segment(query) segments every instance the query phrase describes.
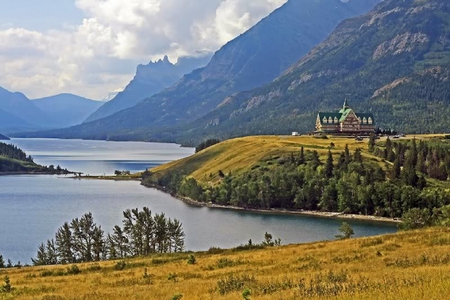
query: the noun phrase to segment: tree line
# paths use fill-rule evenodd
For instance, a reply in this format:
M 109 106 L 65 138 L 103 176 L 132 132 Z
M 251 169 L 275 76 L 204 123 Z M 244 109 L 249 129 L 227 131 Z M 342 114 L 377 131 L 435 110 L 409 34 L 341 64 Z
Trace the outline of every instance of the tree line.
M 0 142 L 0 156 L 4 156 L 13 159 L 24 161 L 33 162 L 33 158 L 31 156 L 27 156 L 27 154 L 22 150 L 16 146 L 14 145 L 7 144 Z
M 105 234 L 101 227 L 95 223 L 91 213 L 84 214 L 81 218 L 76 218 L 69 222 L 65 222 L 57 231 L 54 238 L 39 246 L 36 258 L 32 258 L 33 265 L 45 265 L 64 264 L 96 261 L 148 255 L 152 253 L 181 252 L 184 248 L 184 239 L 185 235 L 181 224 L 178 220 L 167 218 L 164 213 L 152 215 L 151 209 L 144 207 L 141 211 L 137 209 L 125 210 L 123 214 L 123 227 L 115 225 L 112 233 Z
M 317 151 L 305 151 L 302 147 L 299 152 L 272 159 L 258 164 L 249 171 L 241 175 L 223 174 L 220 184 L 213 186 L 202 185 L 193 178 L 185 178 L 183 171 L 172 171 L 161 177 L 147 176 L 142 184 L 162 186 L 174 193 L 200 201 L 222 205 L 232 205 L 246 208 L 263 209 L 281 208 L 286 209 L 298 209 L 333 212 L 338 212 L 398 218 L 414 208 L 425 209 L 429 211 L 450 204 L 450 194 L 447 190 L 429 185 L 426 178 L 446 179 L 444 175 L 434 176 L 446 170 L 448 152 L 422 142 L 414 149 L 415 140 L 409 144 L 392 142 L 388 140 L 385 145 L 369 146 L 374 153 L 384 160 L 384 152 L 388 157 L 385 163 L 364 158 L 360 149 L 350 152 L 348 146 L 340 153 L 329 148 L 326 161 L 322 162 Z M 423 163 L 419 162 L 423 158 Z

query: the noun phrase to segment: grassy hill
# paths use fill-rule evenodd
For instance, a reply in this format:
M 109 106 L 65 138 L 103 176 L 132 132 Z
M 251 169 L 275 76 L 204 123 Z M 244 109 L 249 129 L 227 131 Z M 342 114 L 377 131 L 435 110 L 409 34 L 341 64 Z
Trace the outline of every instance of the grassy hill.
M 450 259 L 448 248 L 450 244 L 450 230 L 446 228 L 435 228 L 426 230 L 407 232 L 375 237 L 316 243 L 251 250 L 228 250 L 212 249 L 208 252 L 194 253 L 196 264 L 187 264 L 189 253 L 157 255 L 129 260 L 84 264 L 72 266 L 26 267 L 0 270 L 1 277 L 8 276 L 13 289 L 10 293 L 0 292 L 0 299 L 180 299 L 328 299 L 332 297 L 336 299 L 445 299 L 450 296 L 450 278 L 448 274 Z M 242 296 L 247 289 L 247 298 Z
M 318 152 L 321 157 L 324 161 L 332 143 L 331 151 L 336 157 L 343 151 L 347 144 L 351 152 L 359 148 L 362 152 L 362 156 L 379 162 L 382 167 L 385 162 L 368 152 L 368 138 L 361 141 L 357 141 L 353 138 L 339 137 L 331 137 L 324 139 L 311 136 L 250 136 L 241 138 L 231 139 L 212 146 L 189 157 L 156 167 L 151 170 L 154 173 L 162 175 L 170 171 L 176 170 L 203 183 L 210 182 L 215 182 L 219 180 L 218 172 L 220 170 L 226 174 L 231 171 L 233 175 L 238 175 L 250 170 L 256 166 L 269 165 L 282 156 L 291 153 L 297 154 L 303 146 L 305 151 L 310 150 L 314 150 Z M 438 137 L 442 135 L 416 135 L 415 139 L 428 139 Z

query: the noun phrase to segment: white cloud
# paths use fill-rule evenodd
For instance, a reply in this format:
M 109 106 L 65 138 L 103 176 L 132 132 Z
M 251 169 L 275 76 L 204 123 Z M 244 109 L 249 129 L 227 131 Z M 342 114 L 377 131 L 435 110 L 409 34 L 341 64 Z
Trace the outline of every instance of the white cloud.
M 124 86 L 132 77 L 136 64 L 158 59 L 167 53 L 173 62 L 178 56 L 191 55 L 200 50 L 214 51 L 227 42 L 243 32 L 288 0 L 184 0 L 74 0 L 77 7 L 85 13 L 86 18 L 76 27 L 68 27 L 63 30 L 55 30 L 40 32 L 16 28 L 0 29 L 0 64 L 5 67 L 0 76 L 0 86 L 10 89 L 24 92 L 31 97 L 39 97 L 62 92 L 71 92 L 94 98 L 101 99 L 110 91 Z

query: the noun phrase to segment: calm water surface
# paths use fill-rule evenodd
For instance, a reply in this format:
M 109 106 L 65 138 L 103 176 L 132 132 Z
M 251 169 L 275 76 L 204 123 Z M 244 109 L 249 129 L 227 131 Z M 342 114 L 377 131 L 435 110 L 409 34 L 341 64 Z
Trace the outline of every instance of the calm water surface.
M 138 182 L 121 182 L 90 180 L 79 180 L 53 176 L 0 176 L 0 254 L 14 262 L 30 263 L 30 258 L 35 256 L 38 245 L 53 237 L 57 229 L 65 222 L 89 212 L 93 213 L 95 221 L 107 232 L 111 232 L 114 225 L 121 225 L 123 210 L 130 208 L 140 208 L 147 206 L 155 213 L 163 212 L 169 217 L 178 219 L 182 222 L 186 236 L 185 244 L 188 250 L 206 250 L 211 247 L 231 247 L 246 243 L 250 238 L 255 242 L 261 242 L 266 231 L 281 239 L 283 244 L 335 239 L 334 238 L 342 221 L 334 219 L 254 213 L 190 206 L 162 192 L 140 186 Z M 194 149 L 182 148 L 176 145 L 148 143 L 120 143 L 114 142 L 34 139 L 30 140 L 15 139 L 11 142 L 17 145 L 33 156 L 38 163 L 60 165 L 65 168 L 91 174 L 110 174 L 116 169 L 124 169 L 134 171 L 192 154 Z M 367 236 L 397 231 L 395 225 L 356 221 L 350 221 L 355 231 L 356 236 Z

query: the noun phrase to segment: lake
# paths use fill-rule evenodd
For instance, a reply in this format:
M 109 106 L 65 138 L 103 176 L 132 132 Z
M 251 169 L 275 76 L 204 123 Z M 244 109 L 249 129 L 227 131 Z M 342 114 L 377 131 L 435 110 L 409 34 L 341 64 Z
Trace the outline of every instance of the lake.
M 153 213 L 164 212 L 167 217 L 179 219 L 182 223 L 186 235 L 185 244 L 187 250 L 206 250 L 213 246 L 227 248 L 247 243 L 250 238 L 255 243 L 262 241 L 266 230 L 276 238 L 281 238 L 283 244 L 307 242 L 334 239 L 342 220 L 302 216 L 268 214 L 191 206 L 157 190 L 143 187 L 137 182 L 133 182 L 71 179 L 66 177 L 21 175 L 23 176 L 0 176 L 0 254 L 14 262 L 30 263 L 40 243 L 54 237 L 54 233 L 64 223 L 91 211 L 95 221 L 107 232 L 111 232 L 114 225 L 122 225 L 122 211 L 129 208 L 149 207 Z M 136 171 L 189 155 L 195 151 L 191 148 L 183 148 L 173 144 L 69 140 L 23 139 L 15 139 L 10 142 L 20 147 L 35 158 L 35 162 L 48 165 L 52 164 L 88 174 L 112 174 L 116 169 Z M 355 236 L 368 236 L 396 232 L 396 225 L 372 222 L 349 220 L 355 231 Z

